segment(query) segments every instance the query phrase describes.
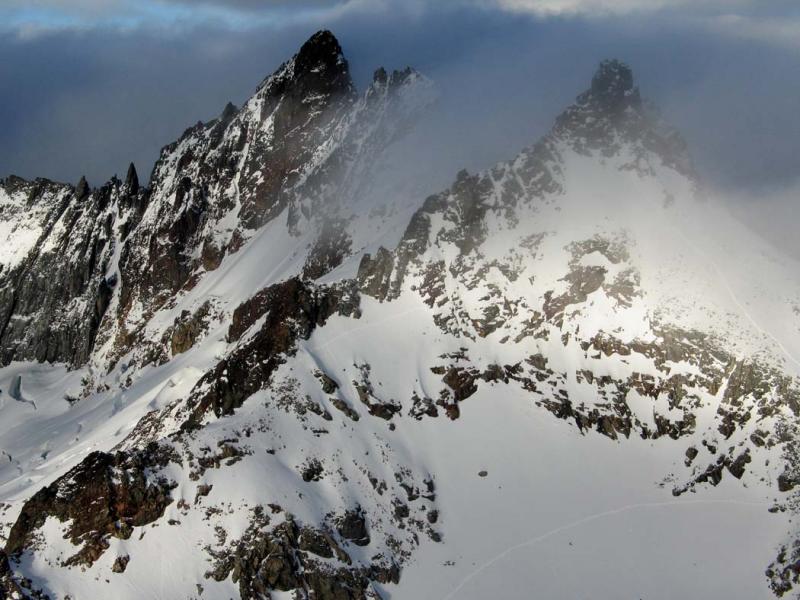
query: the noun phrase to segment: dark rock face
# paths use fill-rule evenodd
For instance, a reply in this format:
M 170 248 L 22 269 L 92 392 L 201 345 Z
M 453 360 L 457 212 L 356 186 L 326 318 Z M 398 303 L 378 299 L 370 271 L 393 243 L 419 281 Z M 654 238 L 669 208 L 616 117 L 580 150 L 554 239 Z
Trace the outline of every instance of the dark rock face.
M 45 181 L 27 182 L 15 179 L 0 182 L 6 193 L 28 193 L 27 209 L 41 214 L 41 233 L 36 244 L 22 261 L 0 276 L 0 363 L 5 364 L 13 360 L 60 361 L 77 367 L 87 361 L 93 348 L 98 330 L 112 299 L 118 279 L 111 261 L 123 242 L 124 230 L 138 223 L 145 200 L 115 179 L 100 188 L 90 191 L 85 181 L 76 189 Z
M 139 189 L 139 181 L 137 172 L 133 163 L 130 163 L 126 176 L 125 183 L 128 193 L 134 195 L 138 193 Z
M 0 552 L 0 600 L 8 600 L 25 598 L 25 596 L 17 583 L 14 581 L 7 556 L 1 549 Z
M 79 201 L 84 199 L 88 196 L 90 189 L 87 181 L 85 177 L 86 176 L 82 176 L 79 182 L 76 187 L 75 192 L 75 198 Z
M 354 98 L 355 94 L 348 67 L 338 42 L 329 31 L 321 31 L 314 35 L 303 45 L 293 61 L 292 68 L 268 80 L 263 114 L 269 114 L 273 106 L 278 106 L 274 115 L 274 144 L 264 156 L 259 157 L 260 163 L 267 165 L 263 183 L 254 184 L 253 193 L 241 213 L 243 227 L 256 228 L 268 221 L 280 211 L 288 200 L 286 192 L 323 138 L 319 134 L 324 132 Z
M 400 412 L 401 408 L 400 406 L 391 401 L 384 401 L 376 397 L 374 389 L 369 379 L 369 365 L 362 365 L 362 381 L 353 381 L 353 385 L 362 404 L 366 406 L 370 415 L 386 420 L 391 420 L 394 415 Z
M 453 390 L 454 401 L 458 402 L 462 401 L 476 392 L 477 388 L 475 381 L 476 377 L 474 373 L 462 368 L 452 367 L 446 373 L 442 380 Z
M 776 596 L 781 597 L 792 591 L 795 587 L 800 584 L 800 540 L 795 540 L 791 545 L 782 547 L 775 560 L 770 564 L 765 573 L 771 589 Z
M 322 389 L 326 394 L 332 394 L 340 387 L 336 381 L 326 374 L 319 371 L 316 375 L 320 381 Z
M 572 256 L 569 265 L 571 270 L 561 279 L 569 284 L 569 290 L 559 295 L 554 295 L 550 292 L 547 293 L 543 309 L 545 317 L 559 325 L 563 324 L 564 312 L 568 306 L 585 302 L 589 295 L 602 287 L 609 295 L 617 299 L 621 304 L 628 305 L 632 297 L 638 295 L 637 276 L 635 271 L 627 272 L 611 281 L 606 281 L 607 269 L 601 266 L 584 266 L 579 264 L 582 258 L 594 252 L 599 253 L 614 265 L 627 261 L 629 257 L 627 250 L 620 242 L 599 236 L 591 239 L 574 242 L 569 249 Z
M 324 468 L 321 462 L 317 459 L 313 459 L 306 464 L 302 469 L 301 475 L 303 480 L 307 482 L 317 481 L 321 480 L 324 475 Z
M 369 254 L 364 254 L 359 265 L 358 273 L 357 277 L 361 291 L 365 294 L 381 299 L 385 299 L 389 294 L 394 263 L 394 259 L 391 252 L 381 246 L 374 257 Z
M 108 547 L 108 538 L 112 536 L 123 539 L 130 538 L 133 528 L 150 523 L 161 517 L 167 505 L 172 501 L 170 494 L 173 484 L 164 478 L 148 478 L 147 472 L 163 467 L 173 458 L 170 447 L 152 444 L 145 449 L 132 453 L 109 454 L 100 452 L 91 453 L 80 465 L 52 484 L 42 489 L 26 502 L 8 537 L 4 550 L 10 557 L 18 557 L 22 552 L 35 550 L 35 532 L 43 526 L 48 517 L 54 517 L 63 523 L 69 523 L 66 535 L 76 547 L 76 553 L 65 561 L 66 565 L 90 565 L 100 557 Z
M 800 561 L 786 565 L 781 563 L 773 564 L 766 570 L 766 574 L 770 582 L 770 587 L 777 597 L 781 597 L 790 592 L 800 583 Z
M 112 572 L 117 573 L 124 573 L 131 558 L 127 555 L 123 555 L 116 558 L 112 566 Z
M 779 491 L 783 492 L 787 492 L 793 490 L 798 483 L 791 474 L 785 472 L 778 476 L 778 485 Z
M 189 350 L 205 332 L 206 328 L 206 319 L 208 318 L 210 310 L 210 302 L 205 302 L 194 314 L 189 314 L 189 311 L 185 311 L 175 323 L 169 332 L 170 344 L 170 349 L 173 356 L 183 353 Z
M 315 287 L 296 278 L 267 288 L 236 309 L 228 336 L 229 340 L 236 340 L 263 316 L 265 321 L 249 340 L 200 379 L 194 389 L 202 391 L 189 399 L 189 406 L 194 407 L 188 425 L 197 422 L 208 409 L 218 416 L 228 414 L 242 404 L 244 400 L 268 383 L 272 372 L 284 361 L 287 354 L 293 353 L 296 339 L 307 339 L 315 328 L 324 324 L 328 317 L 335 313 L 351 315 L 356 305 L 352 290 L 345 288 L 331 288 Z
M 307 279 L 315 280 L 331 271 L 342 263 L 345 257 L 349 256 L 351 252 L 351 241 L 346 231 L 345 223 L 337 220 L 329 220 L 324 224 L 304 266 L 302 276 Z
M 353 510 L 348 511 L 336 520 L 336 524 L 337 530 L 342 537 L 359 546 L 367 546 L 370 542 L 370 537 L 368 532 L 366 519 L 363 512 L 360 507 Z
M 353 409 L 347 403 L 341 399 L 337 398 L 333 398 L 331 401 L 332 405 L 338 410 L 340 411 L 353 421 L 360 421 L 360 415 Z
M 638 89 L 634 87 L 632 71 L 627 65 L 617 60 L 604 60 L 600 64 L 592 79 L 590 89 L 579 97 L 579 103 L 595 103 L 599 107 L 616 114 L 620 113 L 628 108 L 638 109 L 641 105 L 641 100 Z
M 352 567 L 350 557 L 329 532 L 308 527 L 300 527 L 290 515 L 287 520 L 266 533 L 252 527 L 231 551 L 218 554 L 216 568 L 207 575 L 221 581 L 231 575 L 234 583 L 238 583 L 241 600 L 268 598 L 270 591 L 289 591 L 300 590 L 311 597 L 321 600 L 364 600 L 377 598 L 371 588 L 370 581 L 395 582 L 399 581 L 399 569 L 392 563 L 375 562 L 370 568 Z

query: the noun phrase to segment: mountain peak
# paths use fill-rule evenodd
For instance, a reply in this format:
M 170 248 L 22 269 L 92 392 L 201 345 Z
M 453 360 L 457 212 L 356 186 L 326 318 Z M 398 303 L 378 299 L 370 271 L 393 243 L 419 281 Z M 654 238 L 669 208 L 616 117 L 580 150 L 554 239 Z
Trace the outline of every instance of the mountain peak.
M 319 30 L 310 37 L 303 45 L 300 50 L 300 54 L 307 52 L 315 51 L 330 52 L 334 54 L 341 54 L 342 51 L 338 40 L 330 30 Z
M 631 68 L 622 61 L 612 59 L 601 61 L 592 78 L 589 88 L 578 96 L 574 104 L 566 108 L 557 118 L 552 132 L 556 137 L 568 140 L 582 153 L 590 149 L 599 149 L 608 155 L 620 150 L 620 143 L 635 143 L 659 156 L 663 162 L 691 179 L 696 177 L 683 139 L 676 131 L 663 122 L 649 104 L 643 103 Z
M 348 76 L 349 71 L 348 64 L 344 57 L 341 47 L 336 37 L 329 30 L 321 30 L 310 37 L 301 47 L 295 58 L 295 74 L 307 72 L 316 73 L 329 72 L 330 77 L 336 77 L 342 75 Z
M 259 87 L 259 91 L 264 91 L 269 96 L 279 96 L 291 89 L 294 96 L 301 99 L 310 95 L 348 94 L 353 92 L 353 84 L 350 76 L 348 63 L 343 54 L 340 44 L 334 35 L 329 30 L 321 30 L 310 37 L 301 47 L 291 60 L 286 62 L 270 76 L 265 79 Z
M 578 137 L 592 140 L 596 143 L 609 140 L 610 127 L 615 128 L 632 120 L 637 121 L 642 111 L 642 104 L 638 89 L 635 85 L 632 71 L 628 65 L 616 59 L 602 60 L 592 78 L 588 89 L 576 97 L 576 103 L 567 108 L 556 120 L 555 131 L 559 134 L 578 135 Z
M 589 89 L 578 97 L 578 104 L 588 104 L 605 109 L 611 112 L 618 112 L 630 106 L 637 107 L 641 104 L 638 88 L 634 84 L 634 77 L 631 68 L 625 63 L 616 59 L 608 59 L 602 61 L 593 75 Z
M 632 71 L 628 65 L 616 59 L 608 59 L 602 61 L 599 65 L 592 79 L 591 88 L 592 92 L 599 94 L 604 94 L 623 95 L 633 89 L 633 75 Z

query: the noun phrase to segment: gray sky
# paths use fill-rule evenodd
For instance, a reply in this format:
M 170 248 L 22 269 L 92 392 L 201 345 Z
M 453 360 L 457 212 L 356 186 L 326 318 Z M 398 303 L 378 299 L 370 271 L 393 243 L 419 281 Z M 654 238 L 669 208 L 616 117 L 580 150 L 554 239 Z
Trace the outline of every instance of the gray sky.
M 96 186 L 134 161 L 144 179 L 162 146 L 175 139 L 189 124 L 216 116 L 228 100 L 241 105 L 263 77 L 271 72 L 315 30 L 328 27 L 339 37 L 359 85 L 365 85 L 375 67 L 400 68 L 410 64 L 437 82 L 442 99 L 427 128 L 439 134 L 442 180 L 446 182 L 461 165 L 475 170 L 511 156 L 545 132 L 556 114 L 586 86 L 598 61 L 612 56 L 631 63 L 644 96 L 654 101 L 687 139 L 700 173 L 711 186 L 736 192 L 737 205 L 759 218 L 783 221 L 783 237 L 794 239 L 792 217 L 800 184 L 800 12 L 795 1 L 719 0 L 363 0 L 70 0 L 4 0 L 0 13 L 0 177 L 12 173 L 74 182 L 84 173 Z

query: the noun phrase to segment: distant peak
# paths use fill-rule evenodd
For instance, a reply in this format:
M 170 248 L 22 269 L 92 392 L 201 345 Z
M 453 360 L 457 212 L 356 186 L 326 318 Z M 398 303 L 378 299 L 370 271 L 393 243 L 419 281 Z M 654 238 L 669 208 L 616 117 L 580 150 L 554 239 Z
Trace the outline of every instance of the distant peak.
M 310 37 L 302 46 L 300 52 L 307 51 L 313 48 L 327 49 L 335 53 L 341 53 L 341 48 L 337 39 L 331 31 L 327 30 L 319 30 Z
M 564 110 L 556 119 L 552 132 L 557 137 L 568 140 L 581 152 L 599 148 L 607 156 L 619 151 L 621 142 L 634 143 L 660 157 L 662 162 L 690 178 L 696 178 L 683 139 L 675 130 L 663 123 L 650 104 L 643 102 L 630 67 L 622 61 L 611 59 L 600 62 L 591 80 L 589 89 L 577 96 L 575 103 Z
M 592 79 L 591 88 L 592 92 L 599 94 L 623 95 L 627 92 L 633 89 L 633 75 L 632 71 L 628 65 L 616 59 L 611 59 L 607 60 L 603 60 L 599 65 Z
M 578 103 L 583 104 L 591 104 L 614 112 L 625 109 L 629 106 L 638 106 L 641 102 L 638 90 L 635 86 L 633 72 L 627 64 L 616 59 L 601 61 L 592 78 L 590 88 L 578 97 Z
M 347 62 L 344 58 L 341 46 L 335 36 L 329 30 L 321 30 L 310 37 L 301 47 L 295 58 L 295 68 L 301 71 L 317 71 L 320 67 L 327 68 L 332 68 L 334 72 L 347 72 L 348 68 Z

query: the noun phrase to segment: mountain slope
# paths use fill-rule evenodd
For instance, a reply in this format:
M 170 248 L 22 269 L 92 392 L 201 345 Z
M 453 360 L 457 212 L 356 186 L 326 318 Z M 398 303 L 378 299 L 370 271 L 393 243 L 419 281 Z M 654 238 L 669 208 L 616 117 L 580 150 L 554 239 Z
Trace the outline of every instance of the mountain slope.
M 117 274 L 90 357 L 26 354 L 22 345 L 7 359 L 59 360 L 79 369 L 14 362 L 0 372 L 2 390 L 20 389 L 1 407 L 15 427 L 0 430 L 10 464 L 1 470 L 8 568 L 0 564 L 4 592 L 56 597 L 385 598 L 581 597 L 770 596 L 791 591 L 800 571 L 792 519 L 798 475 L 795 425 L 800 399 L 796 263 L 774 256 L 712 200 L 703 200 L 681 138 L 649 113 L 624 63 L 603 61 L 587 90 L 558 117 L 550 133 L 515 158 L 478 174 L 459 173 L 450 189 L 402 207 L 376 205 L 369 186 L 377 156 L 404 132 L 431 97 L 428 83 L 414 72 L 378 73 L 364 96 L 356 95 L 335 37 L 322 31 L 262 85 L 242 109 L 227 108 L 218 120 L 197 126 L 163 151 L 148 188 L 119 183 L 115 207 L 136 207 L 129 231 L 114 238 L 112 258 L 100 260 L 104 281 Z M 45 232 L 54 218 L 44 209 L 16 227 Z M 399 227 L 405 230 L 396 247 L 378 247 L 375 242 Z M 56 187 L 46 202 L 83 193 Z M 732 243 L 746 249 L 747 261 L 727 250 Z M 758 295 L 751 282 L 776 293 Z

